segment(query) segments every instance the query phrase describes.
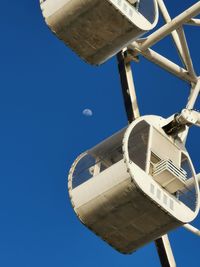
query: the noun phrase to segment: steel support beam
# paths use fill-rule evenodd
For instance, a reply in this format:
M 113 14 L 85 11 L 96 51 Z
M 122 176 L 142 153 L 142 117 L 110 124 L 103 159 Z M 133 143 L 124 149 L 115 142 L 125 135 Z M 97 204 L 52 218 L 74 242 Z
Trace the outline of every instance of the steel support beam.
M 200 78 L 198 78 L 198 80 L 197 84 L 193 87 L 192 86 L 191 92 L 189 97 L 188 102 L 186 106 L 187 109 L 193 109 L 199 95 L 200 91 Z
M 132 72 L 130 63 L 131 62 L 126 60 L 126 52 L 120 51 L 117 55 L 118 64 L 118 68 L 120 76 L 121 85 L 123 96 L 125 108 L 127 116 L 129 123 L 130 123 L 134 120 L 140 116 L 135 89 Z
M 157 0 L 161 11 L 166 22 L 166 24 L 155 32 L 142 41 L 142 39 L 129 45 L 127 51 L 123 51 L 118 53 L 117 57 L 123 96 L 126 112 L 129 123 L 130 123 L 135 119 L 140 116 L 138 107 L 130 62 L 132 60 L 136 60 L 139 53 L 150 61 L 158 65 L 169 72 L 182 79 L 192 84 L 192 87 L 189 99 L 188 98 L 187 108 L 193 108 L 200 91 L 200 79 L 196 76 L 184 32 L 182 26 L 186 23 L 195 23 L 195 25 L 200 24 L 200 20 L 192 18 L 200 13 L 200 1 L 172 20 L 171 19 L 163 1 L 164 0 Z M 150 47 L 165 37 L 170 34 L 171 34 L 183 63 L 187 69 L 185 69 L 152 50 Z M 176 263 L 173 254 L 168 236 L 167 234 L 155 240 L 156 246 L 162 267 L 176 267 Z M 200 231 L 192 226 L 190 225 L 184 225 L 185 228 L 198 235 L 200 235 Z M 182 137 L 186 139 L 188 128 Z
M 200 237 L 200 230 L 193 226 L 189 224 L 186 224 L 182 226 L 187 230 Z
M 172 31 L 171 34 L 176 47 L 179 55 L 185 67 L 186 67 L 185 61 L 183 53 L 180 39 L 177 31 L 175 30 L 176 31 Z M 172 20 L 170 16 L 163 0 L 157 0 L 158 4 L 159 7 L 163 17 L 166 23 L 172 22 L 170 21 Z
M 159 257 L 161 264 L 162 267 L 176 267 L 176 264 L 172 251 L 168 236 L 169 235 L 165 235 L 159 238 L 160 239 L 155 240 L 155 242 Z
M 142 51 L 140 48 L 140 45 L 136 42 L 135 42 L 128 46 L 129 51 L 130 49 L 130 55 L 132 52 L 134 60 L 135 54 L 140 54 L 146 58 L 150 61 L 156 64 L 162 68 L 166 70 L 179 78 L 189 83 L 195 83 L 197 82 L 197 78 L 195 77 L 191 77 L 186 69 L 183 68 L 179 66 L 165 57 L 163 56 L 151 49 L 147 49 L 146 51 Z
M 183 27 L 180 27 L 177 31 L 180 39 L 182 50 L 183 55 L 185 64 L 186 67 L 190 76 L 196 79 L 197 77 L 197 76 L 194 69 L 193 64 L 190 53 L 186 38 Z
M 181 27 L 176 30 L 172 32 L 171 33 L 173 39 L 180 57 L 184 65 L 188 71 L 191 76 L 196 77 L 196 76 L 191 58 L 185 35 L 184 32 L 183 27 Z M 166 23 L 169 23 L 171 20 L 171 18 L 165 5 L 163 0 L 157 0 L 159 7 L 162 13 L 164 19 Z
M 186 10 L 168 23 L 166 24 L 150 35 L 148 36 L 147 40 L 142 43 L 140 49 L 144 51 L 145 50 L 146 50 L 165 37 L 170 34 L 175 30 L 177 29 L 185 23 L 189 21 L 200 13 L 200 1 L 198 1 L 198 2 Z
M 192 84 L 191 90 L 190 93 L 186 107 L 186 109 L 193 109 L 199 95 L 200 91 L 200 79 L 199 76 L 196 84 Z M 189 132 L 189 128 L 187 125 L 184 132 L 183 130 L 183 132 L 179 134 L 179 138 L 181 139 L 183 143 L 186 143 L 187 137 Z
M 163 0 L 158 0 L 158 4 L 161 11 L 163 15 L 164 19 L 167 23 L 145 39 L 143 40 L 135 41 L 127 47 L 132 51 L 133 59 L 139 54 L 143 55 L 146 58 L 150 61 L 154 63 L 181 79 L 194 84 L 197 82 L 197 77 L 193 67 L 193 65 L 184 32 L 182 28 L 183 24 L 189 21 L 200 21 L 200 20 L 192 18 L 200 13 L 200 0 L 195 4 L 182 13 L 172 20 L 171 19 Z M 150 49 L 151 46 L 158 42 L 169 34 L 171 34 L 184 65 L 185 65 L 186 69 L 179 66 L 161 55 Z
M 200 26 L 200 19 L 196 19 L 194 18 L 190 20 L 185 24 L 187 25 L 196 26 Z

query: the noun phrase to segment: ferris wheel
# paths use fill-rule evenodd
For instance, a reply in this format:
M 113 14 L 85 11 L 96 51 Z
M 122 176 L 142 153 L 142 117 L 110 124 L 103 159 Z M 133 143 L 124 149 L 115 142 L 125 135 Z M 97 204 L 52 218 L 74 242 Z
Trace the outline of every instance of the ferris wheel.
M 184 30 L 184 25 L 200 27 L 200 21 L 197 17 L 200 13 L 200 0 L 176 17 L 172 19 L 163 0 L 40 0 L 41 7 L 46 23 L 56 36 L 68 46 L 86 62 L 93 65 L 100 65 L 113 56 L 117 55 L 119 73 L 128 123 L 126 127 L 94 147 L 81 154 L 74 162 L 69 172 L 68 185 L 70 198 L 75 212 L 82 223 L 115 249 L 123 254 L 129 254 L 150 242 L 155 241 L 162 267 L 175 267 L 176 265 L 168 237 L 168 232 L 182 226 L 200 237 L 200 231 L 190 224 L 199 214 L 200 202 L 199 186 L 200 182 L 200 174 L 196 174 L 192 161 L 186 147 L 186 140 L 191 126 L 200 126 L 200 112 L 194 109 L 195 104 L 200 92 L 200 78 L 194 68 Z M 178 78 L 188 83 L 191 87 L 187 102 L 181 111 L 166 118 L 152 115 L 140 116 L 131 66 L 131 61 L 138 62 L 138 56 L 142 56 Z M 171 35 L 181 61 L 182 67 L 150 48 L 168 35 Z M 159 20 L 159 12 L 164 19 L 165 24 L 154 30 Z M 147 35 L 149 30 L 153 30 L 151 34 Z

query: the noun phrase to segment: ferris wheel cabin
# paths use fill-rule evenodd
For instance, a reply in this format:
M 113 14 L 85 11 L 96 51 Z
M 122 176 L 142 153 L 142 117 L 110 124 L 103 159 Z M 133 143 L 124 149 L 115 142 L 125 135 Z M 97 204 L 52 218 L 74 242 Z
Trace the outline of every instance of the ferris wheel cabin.
M 49 27 L 56 35 L 60 39 L 73 50 L 82 58 L 89 63 L 98 65 L 104 62 L 125 47 L 134 40 L 141 36 L 148 31 L 152 29 L 156 26 L 158 19 L 158 9 L 156 0 L 55 0 L 40 0 L 41 8 L 46 22 Z
M 190 158 L 183 144 L 180 140 L 170 137 L 164 132 L 163 127 L 166 123 L 166 120 L 157 116 L 145 116 L 136 120 L 126 128 L 117 133 L 93 148 L 80 155 L 70 169 L 68 184 L 70 197 L 74 210 L 81 221 L 92 231 L 117 250 L 125 254 L 130 253 L 136 250 L 140 247 L 156 239 L 179 226 L 192 221 L 196 217 L 199 210 L 199 190 L 196 175 Z

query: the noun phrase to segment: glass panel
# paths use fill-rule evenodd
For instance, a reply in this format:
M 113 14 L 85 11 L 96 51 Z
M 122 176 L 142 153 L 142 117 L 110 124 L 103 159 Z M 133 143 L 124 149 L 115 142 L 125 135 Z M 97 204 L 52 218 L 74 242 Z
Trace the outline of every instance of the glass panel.
M 87 152 L 87 154 L 80 159 L 75 168 L 72 178 L 72 188 L 74 188 L 80 185 L 90 179 L 96 176 L 110 167 L 121 160 L 123 158 L 122 149 L 122 136 L 114 147 L 111 146 L 109 149 L 105 149 L 106 152 L 102 153 L 100 148 L 100 152 L 94 151 L 93 149 Z M 106 145 L 103 142 L 101 147 L 103 151 Z M 112 141 L 112 137 L 110 141 L 111 143 Z
M 95 158 L 88 154 L 84 155 L 77 164 L 74 171 L 72 181 L 72 188 L 74 188 L 78 186 L 83 183 L 89 179 L 93 176 L 93 172 L 92 168 L 94 165 L 96 160 L 95 159 Z
M 188 157 L 183 153 L 182 152 L 181 163 L 181 167 L 186 173 L 186 175 L 187 179 L 192 177 L 193 175 L 189 160 L 188 161 Z
M 153 23 L 155 19 L 155 5 L 154 0 L 142 0 L 138 1 L 139 3 L 139 4 L 137 8 L 139 12 L 140 13 L 151 23 Z
M 141 168 L 144 170 L 146 169 L 147 155 L 148 143 L 150 126 L 147 122 L 143 121 L 142 121 L 136 125 L 133 129 L 129 137 L 128 144 L 128 148 L 129 156 L 130 160 L 136 164 Z
M 194 182 L 194 175 L 191 166 L 191 164 L 187 156 L 183 153 L 182 152 L 181 161 L 181 167 L 186 173 L 186 184 L 184 189 L 183 190 L 179 190 L 176 194 L 177 198 L 181 201 L 192 210 L 194 211 L 196 207 L 196 191 Z
M 128 0 L 128 2 L 138 10 L 138 12 L 142 14 L 150 23 L 153 23 L 155 19 L 155 4 L 154 0 Z

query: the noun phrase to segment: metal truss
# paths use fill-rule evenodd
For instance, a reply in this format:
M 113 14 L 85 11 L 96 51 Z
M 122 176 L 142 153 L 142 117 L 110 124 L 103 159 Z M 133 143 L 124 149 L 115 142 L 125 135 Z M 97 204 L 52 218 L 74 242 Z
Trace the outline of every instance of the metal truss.
M 200 1 L 199 1 L 179 15 L 173 19 L 171 19 L 167 8 L 163 0 L 157 0 L 160 11 L 166 23 L 161 27 L 145 38 L 135 41 L 128 46 L 125 50 L 118 53 L 117 57 L 123 95 L 126 112 L 129 123 L 140 116 L 135 89 L 131 65 L 131 61 L 135 61 L 138 62 L 138 58 L 140 55 L 159 66 L 163 69 L 167 71 L 191 85 L 191 89 L 186 106 L 186 109 L 193 109 L 200 92 L 200 76 L 197 75 L 195 71 L 184 31 L 184 25 L 196 26 L 200 26 L 200 19 L 194 18 L 200 14 Z M 171 35 L 178 52 L 178 54 L 182 62 L 182 66 L 178 65 L 162 55 L 151 49 L 152 46 L 160 41 L 168 35 Z M 176 263 L 172 251 L 167 234 L 154 241 L 156 246 L 162 267 L 176 267 Z M 200 236 L 200 231 L 192 226 L 188 224 L 183 226 L 188 230 Z M 182 132 L 180 137 L 185 141 L 187 137 L 189 126 L 183 133 Z
M 160 28 L 144 39 L 140 39 L 134 42 L 128 46 L 128 52 L 131 60 L 135 60 L 139 54 L 148 59 L 179 78 L 189 83 L 197 83 L 198 77 L 195 72 L 184 32 L 183 28 L 184 24 L 200 26 L 200 19 L 194 19 L 193 17 L 197 16 L 200 12 L 200 0 L 195 4 L 173 19 L 172 20 L 165 5 L 163 0 L 157 0 L 161 13 L 166 23 L 165 25 Z M 151 47 L 170 34 L 171 34 L 179 55 L 183 63 L 183 67 L 176 64 L 170 60 L 156 52 L 149 47 Z

